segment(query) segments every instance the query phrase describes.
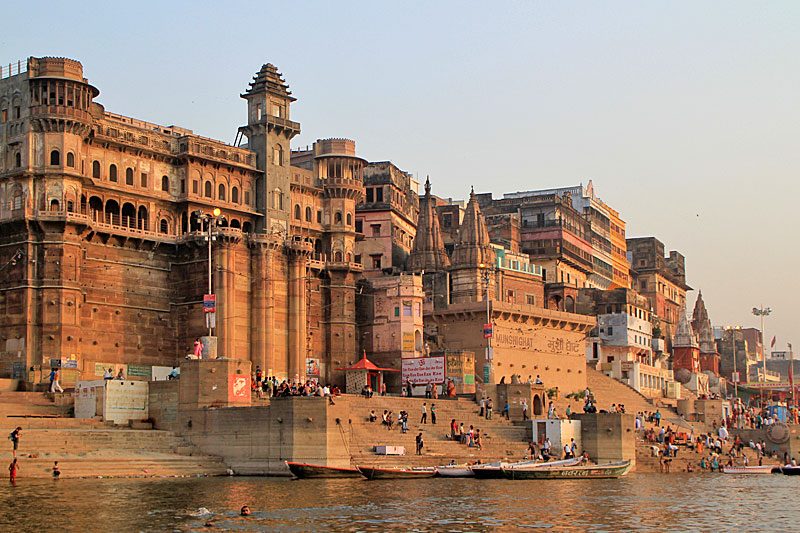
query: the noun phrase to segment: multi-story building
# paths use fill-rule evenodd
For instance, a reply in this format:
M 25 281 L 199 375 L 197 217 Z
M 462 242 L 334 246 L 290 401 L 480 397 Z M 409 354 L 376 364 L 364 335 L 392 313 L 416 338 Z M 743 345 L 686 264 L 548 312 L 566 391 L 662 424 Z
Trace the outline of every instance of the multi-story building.
M 356 242 L 357 254 L 364 265 L 364 274 L 369 277 L 381 276 L 384 269 L 402 270 L 411 251 L 416 230 L 417 219 L 419 215 L 418 184 L 409 173 L 403 172 L 390 162 L 369 163 L 363 170 L 365 190 L 365 200 L 357 207 L 356 218 L 356 231 L 364 236 Z
M 668 366 L 666 354 L 654 349 L 650 309 L 648 300 L 629 288 L 618 288 L 613 290 L 581 289 L 578 309 L 580 313 L 596 315 L 598 323 L 587 343 L 586 357 L 588 363 L 607 375 L 626 383 L 644 395 L 653 398 L 667 396 L 669 384 L 674 382 L 672 371 Z
M 658 316 L 666 344 L 666 350 L 671 352 L 673 336 L 686 304 L 686 292 L 692 289 L 685 282 L 685 257 L 676 251 L 670 251 L 669 257 L 664 257 L 664 244 L 654 237 L 627 239 L 628 258 L 631 272 L 634 278 L 633 287 L 637 292 L 648 299 L 653 312 Z
M 336 369 L 356 360 L 359 349 L 355 312 L 355 284 L 364 267 L 356 259 L 355 207 L 364 198 L 363 171 L 366 161 L 356 156 L 354 142 L 340 139 L 318 141 L 310 152 L 291 158 L 290 141 L 301 129 L 291 118 L 290 105 L 295 99 L 274 65 L 263 65 L 242 97 L 247 101 L 247 124 L 240 128 L 235 146 L 197 135 L 187 128 L 157 124 L 108 112 L 95 99 L 100 92 L 85 79 L 80 62 L 62 58 L 30 58 L 19 71 L 0 80 L 0 265 L 1 359 L 17 377 L 64 360 L 66 381 L 97 376 L 96 368 L 126 365 L 129 373 L 147 377 L 151 366 L 171 366 L 185 355 L 196 338 L 211 333 L 218 339 L 218 355 L 249 359 L 268 373 L 291 379 L 305 379 L 309 360 L 320 359 L 320 380 L 337 380 Z M 201 306 L 208 289 L 216 296 L 216 316 L 210 332 Z

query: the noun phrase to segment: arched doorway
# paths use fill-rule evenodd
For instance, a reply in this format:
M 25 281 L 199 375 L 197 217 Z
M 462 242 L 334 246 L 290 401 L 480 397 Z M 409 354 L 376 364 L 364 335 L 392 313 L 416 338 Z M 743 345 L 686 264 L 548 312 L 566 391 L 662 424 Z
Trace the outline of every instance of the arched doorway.
M 122 207 L 121 214 L 121 226 L 131 228 L 135 227 L 136 215 L 136 210 L 133 204 L 129 203 L 125 203 Z
M 141 230 L 148 231 L 149 227 L 148 211 L 145 206 L 140 206 L 138 210 L 137 219 L 137 223 L 136 227 Z
M 543 413 L 543 406 L 542 401 L 540 395 L 536 394 L 538 395 L 534 395 L 533 400 L 533 413 L 535 416 L 544 414 Z
M 575 302 L 574 298 L 570 296 L 566 296 L 565 300 L 564 301 L 564 309 L 566 312 L 573 313 L 575 312 Z
M 118 203 L 114 200 L 107 200 L 105 208 L 105 223 L 115 225 L 120 225 L 120 208 Z

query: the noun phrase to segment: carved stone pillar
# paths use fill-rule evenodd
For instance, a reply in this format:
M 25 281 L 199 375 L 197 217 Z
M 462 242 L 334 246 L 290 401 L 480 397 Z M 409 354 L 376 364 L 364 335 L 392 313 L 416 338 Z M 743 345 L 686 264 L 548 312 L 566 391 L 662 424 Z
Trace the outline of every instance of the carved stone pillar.
M 289 377 L 296 381 L 304 381 L 307 350 L 307 329 L 306 288 L 307 266 L 308 259 L 313 252 L 313 243 L 300 239 L 292 239 L 286 242 L 286 249 L 289 256 Z

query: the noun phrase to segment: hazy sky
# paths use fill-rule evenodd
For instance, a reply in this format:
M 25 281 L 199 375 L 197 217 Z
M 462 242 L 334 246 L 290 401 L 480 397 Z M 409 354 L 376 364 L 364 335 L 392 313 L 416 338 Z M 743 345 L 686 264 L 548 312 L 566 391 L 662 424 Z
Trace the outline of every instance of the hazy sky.
M 3 7 L 0 61 L 6 63 L 34 55 L 66 56 L 83 62 L 85 76 L 102 92 L 97 100 L 109 110 L 165 125 L 178 124 L 201 135 L 233 142 L 237 127 L 246 121 L 245 101 L 238 98 L 262 63 L 272 62 L 282 71 L 298 100 L 290 111 L 303 130 L 294 147 L 332 136 L 354 138 L 359 155 L 369 160 L 391 160 L 402 169 L 431 178 L 435 194 L 464 199 L 472 183 L 477 191 L 505 192 L 570 185 L 593 179 L 598 195 L 626 219 L 628 237 L 654 235 L 686 256 L 688 284 L 703 291 L 713 324 L 760 325 L 750 309 L 762 303 L 774 308 L 766 327 L 767 338 L 777 335 L 776 350 L 800 339 L 797 333 L 800 262 L 797 240 L 800 107 L 797 102 L 800 79 L 800 2 L 724 2 L 378 2 L 114 2 L 15 2 Z M 697 294 L 690 293 L 690 312 Z

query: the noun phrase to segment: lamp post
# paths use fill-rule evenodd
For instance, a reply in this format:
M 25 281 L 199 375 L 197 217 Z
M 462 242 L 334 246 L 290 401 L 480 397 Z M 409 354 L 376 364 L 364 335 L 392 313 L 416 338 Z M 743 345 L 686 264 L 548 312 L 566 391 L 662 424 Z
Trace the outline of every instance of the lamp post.
M 762 348 L 763 372 L 764 382 L 766 382 L 766 376 L 767 378 L 766 369 L 766 337 L 764 329 L 764 317 L 769 315 L 773 310 L 769 307 L 764 308 L 763 305 L 761 307 L 752 309 L 752 313 L 756 316 L 760 316 L 761 320 Z
M 207 238 L 208 244 L 208 294 L 213 295 L 212 288 L 212 220 L 215 222 L 224 218 L 221 214 L 221 210 L 218 208 L 214 208 L 211 214 L 203 213 L 202 209 L 194 211 L 193 214 L 200 220 L 206 222 L 208 230 Z M 207 318 L 208 332 L 208 336 L 212 337 L 212 322 L 211 318 Z
M 493 326 L 491 318 L 489 291 L 490 279 L 490 268 L 486 265 L 482 263 L 478 266 L 481 268 L 481 279 L 483 283 L 485 291 L 484 291 L 486 302 L 486 325 L 491 329 L 488 333 L 484 330 L 484 335 L 487 340 L 487 347 L 486 362 L 488 369 L 488 373 L 489 381 L 493 383 L 494 379 L 493 372 L 493 353 L 492 346 Z

